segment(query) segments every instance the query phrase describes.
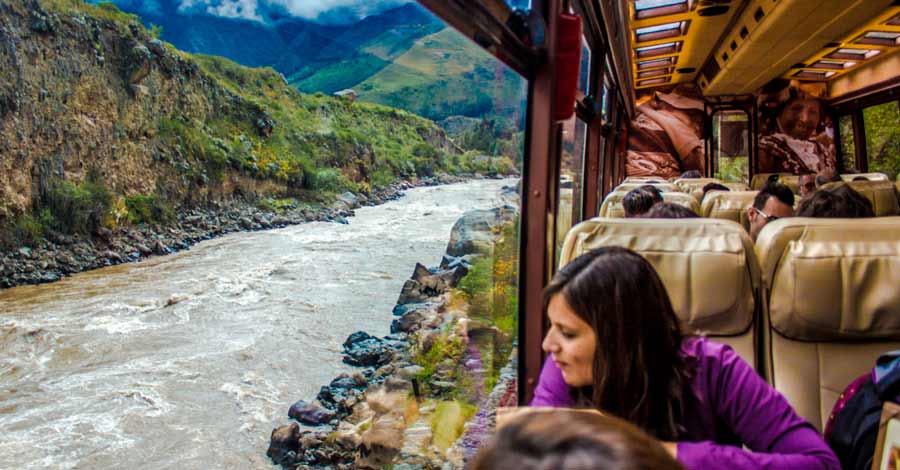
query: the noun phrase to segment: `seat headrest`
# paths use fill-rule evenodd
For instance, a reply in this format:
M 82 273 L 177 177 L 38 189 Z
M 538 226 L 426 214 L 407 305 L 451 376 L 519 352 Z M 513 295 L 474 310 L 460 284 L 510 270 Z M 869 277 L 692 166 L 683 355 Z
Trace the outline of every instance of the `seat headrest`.
M 605 246 L 622 246 L 641 254 L 654 266 L 666 287 L 674 309 L 684 326 L 685 331 L 692 333 L 699 331 L 715 335 L 738 335 L 752 327 L 754 311 L 754 290 L 759 284 L 759 273 L 752 242 L 746 232 L 734 222 L 712 219 L 606 219 L 598 218 L 586 221 L 573 227 L 566 236 L 560 259 L 560 267 L 587 251 Z
M 848 185 L 871 201 L 875 212 L 876 216 L 891 216 L 900 214 L 900 205 L 898 205 L 897 193 L 894 184 L 887 180 L 882 181 L 852 181 L 844 183 Z M 832 184 L 841 184 L 839 183 L 829 183 Z
M 649 184 L 657 184 L 668 183 L 668 181 L 661 177 L 636 177 L 632 176 L 624 179 L 621 184 L 642 184 L 640 185 Z
M 714 191 L 707 194 L 702 203 L 702 217 L 730 220 L 741 224 L 745 229 L 749 229 L 749 221 L 747 213 L 747 208 L 751 205 L 759 191 Z
M 673 181 L 673 184 L 680 188 L 683 192 L 689 192 L 689 189 L 684 188 L 688 188 L 692 189 L 697 186 L 701 187 L 707 185 L 705 184 L 714 183 L 723 184 L 723 182 L 716 178 L 678 178 Z
M 686 207 L 694 212 L 699 216 L 700 214 L 700 205 L 695 197 L 689 194 L 678 192 L 664 192 L 662 195 L 665 202 L 668 202 L 680 205 Z
M 650 185 L 655 187 L 659 189 L 660 191 L 665 192 L 680 191 L 675 185 L 668 183 L 623 183 L 613 189 L 613 191 L 620 191 L 627 192 L 645 185 Z
M 740 182 L 728 182 L 723 184 L 732 191 L 751 191 L 750 187 L 746 183 Z
M 846 182 L 850 182 L 859 177 L 863 177 L 870 181 L 891 181 L 886 174 L 876 172 L 874 173 L 845 174 L 840 175 L 841 179 Z
M 799 176 L 788 173 L 756 173 L 751 180 L 751 189 L 756 190 L 761 190 L 768 180 L 771 175 L 775 174 L 779 175 L 779 182 L 787 186 L 796 194 L 799 192 Z
M 896 288 L 900 275 L 900 217 L 881 218 L 850 219 L 788 218 L 771 222 L 764 227 L 757 240 L 757 253 L 761 264 L 763 284 L 769 293 L 769 316 L 772 327 L 788 338 L 810 341 L 885 340 L 900 340 L 900 289 Z
M 599 213 L 599 217 L 616 218 L 622 218 L 625 216 L 624 209 L 622 205 L 622 200 L 628 192 L 626 191 L 614 191 L 606 195 L 603 201 Z

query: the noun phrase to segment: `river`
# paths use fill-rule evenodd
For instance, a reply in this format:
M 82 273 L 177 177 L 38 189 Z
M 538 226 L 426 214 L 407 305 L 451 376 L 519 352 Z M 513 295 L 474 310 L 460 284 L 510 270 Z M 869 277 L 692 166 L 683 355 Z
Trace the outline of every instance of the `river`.
M 286 412 L 295 399 L 310 399 L 338 373 L 355 369 L 341 363 L 341 344 L 351 332 L 362 330 L 378 335 L 387 334 L 397 296 L 416 263 L 438 265 L 454 221 L 467 210 L 497 206 L 502 187 L 513 180 L 489 180 L 409 190 L 404 198 L 379 206 L 359 208 L 349 224 L 311 223 L 274 230 L 232 234 L 198 244 L 184 252 L 79 274 L 52 284 L 0 290 L 0 469 L 155 469 L 274 468 L 265 455 L 270 429 L 288 421 Z

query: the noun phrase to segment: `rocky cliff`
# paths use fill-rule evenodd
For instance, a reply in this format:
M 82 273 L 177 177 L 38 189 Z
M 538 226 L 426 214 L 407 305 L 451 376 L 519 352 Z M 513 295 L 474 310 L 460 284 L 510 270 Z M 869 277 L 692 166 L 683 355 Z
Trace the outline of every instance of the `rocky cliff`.
M 110 4 L 91 5 L 78 0 L 4 0 L 0 8 L 0 227 L 21 223 L 21 217 L 33 215 L 31 222 L 65 232 L 141 221 L 142 206 L 149 200 L 157 212 L 235 197 L 279 195 L 301 197 L 346 191 L 366 193 L 374 187 L 387 187 L 392 181 L 454 170 L 449 158 L 459 152 L 433 122 L 396 109 L 315 95 L 304 95 L 287 85 L 281 75 L 270 69 L 249 69 L 217 57 L 188 55 L 152 37 L 135 16 L 122 13 Z M 96 223 L 65 224 L 67 206 L 77 212 L 81 199 L 94 204 L 88 218 Z

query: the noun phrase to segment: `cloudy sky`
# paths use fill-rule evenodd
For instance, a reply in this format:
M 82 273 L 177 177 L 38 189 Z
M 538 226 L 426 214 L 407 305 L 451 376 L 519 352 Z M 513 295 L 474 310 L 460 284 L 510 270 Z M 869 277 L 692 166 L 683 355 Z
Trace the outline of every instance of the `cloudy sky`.
M 274 14 L 284 13 L 295 16 L 313 20 L 328 20 L 352 16 L 361 18 L 404 3 L 408 3 L 413 0 L 180 0 L 179 9 L 184 12 L 196 12 L 200 11 L 219 16 L 260 21 L 265 21 Z

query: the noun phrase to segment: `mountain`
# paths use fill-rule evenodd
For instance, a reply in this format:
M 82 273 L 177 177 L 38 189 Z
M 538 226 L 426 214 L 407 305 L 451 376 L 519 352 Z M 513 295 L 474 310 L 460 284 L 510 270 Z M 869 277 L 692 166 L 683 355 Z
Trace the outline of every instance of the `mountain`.
M 122 219 L 130 200 L 155 201 L 176 208 L 244 197 L 289 196 L 321 198 L 345 190 L 364 192 L 402 178 L 413 178 L 441 171 L 457 171 L 467 163 L 436 123 L 398 109 L 326 96 L 301 94 L 271 68 L 248 68 L 221 57 L 186 53 L 153 38 L 134 16 L 123 13 L 110 4 L 91 5 L 80 0 L 3 0 L 0 9 L 0 151 L 0 236 L 4 228 L 52 220 L 59 231 L 78 229 L 64 224 L 74 207 L 90 206 L 93 223 Z
M 524 108 L 525 81 L 506 69 L 480 48 L 415 3 L 407 3 L 347 24 L 313 21 L 269 11 L 262 11 L 263 21 L 220 17 L 196 10 L 179 10 L 177 0 L 115 0 L 124 10 L 139 15 L 146 27 L 152 24 L 162 26 L 162 39 L 185 51 L 226 57 L 247 66 L 271 66 L 284 75 L 293 86 L 303 92 L 331 94 L 342 89 L 353 88 L 359 93 L 360 99 L 403 109 L 437 121 L 455 115 L 478 117 L 486 115 L 503 115 L 518 121 L 515 114 Z M 528 0 L 511 0 L 514 7 L 527 7 Z M 352 11 L 343 17 L 353 17 Z

